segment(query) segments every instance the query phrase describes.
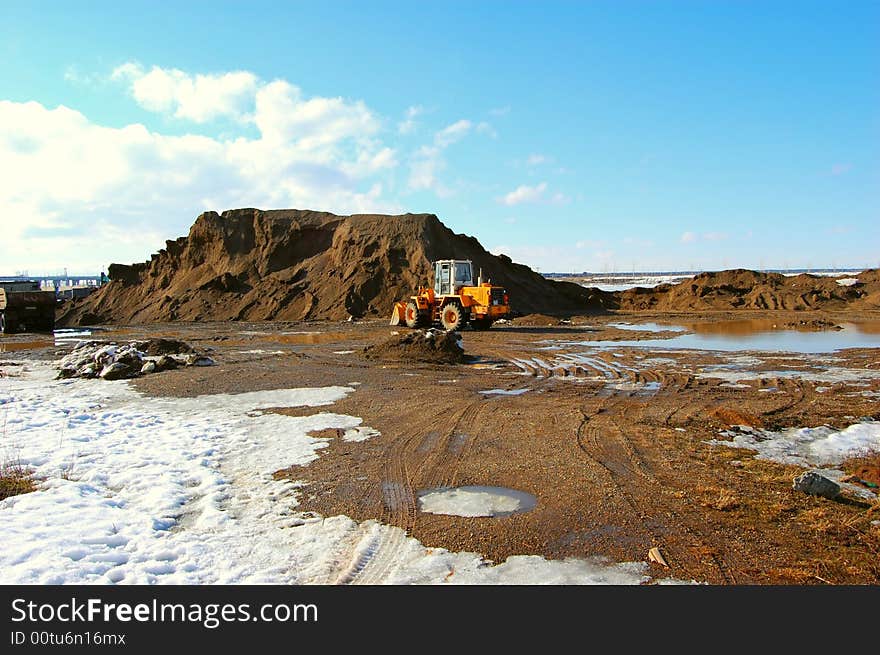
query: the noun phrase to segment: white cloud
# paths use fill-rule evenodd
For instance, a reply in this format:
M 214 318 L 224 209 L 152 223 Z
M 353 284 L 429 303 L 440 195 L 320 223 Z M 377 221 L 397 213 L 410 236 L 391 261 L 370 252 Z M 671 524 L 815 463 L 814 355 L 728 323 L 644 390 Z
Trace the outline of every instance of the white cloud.
M 511 106 L 503 106 L 505 107 L 494 108 L 489 110 L 489 115 L 497 117 L 503 116 L 509 114 L 511 110 Z
M 446 164 L 442 154 L 446 149 L 466 136 L 473 129 L 473 124 L 468 119 L 461 119 L 447 126 L 435 133 L 433 140 L 433 145 L 425 145 L 417 149 L 411 161 L 408 185 L 410 190 L 416 191 L 425 190 L 432 190 L 440 196 L 445 197 L 452 193 L 450 189 L 441 184 L 438 178 L 438 173 L 445 169 Z
M 398 124 L 398 132 L 401 134 L 409 134 L 413 132 L 417 125 L 416 118 L 424 112 L 424 108 L 420 105 L 415 106 L 410 106 L 406 111 L 404 120 Z
M 729 234 L 722 232 L 706 232 L 699 234 L 691 231 L 687 231 L 682 234 L 680 239 L 682 243 L 694 243 L 700 241 L 723 241 L 729 239 Z
M 836 163 L 831 166 L 831 175 L 837 176 L 845 174 L 849 172 L 852 168 L 852 164 L 848 163 Z
M 442 129 L 435 134 L 434 142 L 440 148 L 445 148 L 463 138 L 472 128 L 472 124 L 470 120 L 462 119 Z
M 495 139 L 499 136 L 496 131 L 490 123 L 484 121 L 477 124 L 476 128 L 476 132 L 480 134 L 484 134 L 494 139 Z
M 521 185 L 514 190 L 508 193 L 498 200 L 506 206 L 512 206 L 524 203 L 532 203 L 541 201 L 548 186 L 544 181 L 535 186 Z
M 110 262 L 144 261 L 168 239 L 185 233 L 195 216 L 203 211 L 243 207 L 280 208 L 287 207 L 314 208 L 342 213 L 402 210 L 397 204 L 384 200 L 382 174 L 397 165 L 396 152 L 378 139 L 379 121 L 364 103 L 340 98 L 306 97 L 295 85 L 279 80 L 266 84 L 248 72 L 202 76 L 153 68 L 162 72 L 132 93 L 154 108 L 199 122 L 222 115 L 255 126 L 257 136 L 221 138 L 190 134 L 170 135 L 152 131 L 139 123 L 114 128 L 95 123 L 79 112 L 64 106 L 50 108 L 36 102 L 0 102 L 0 213 L 16 220 L 6 222 L 0 253 L 4 270 L 56 270 L 64 266 L 83 273 L 98 271 Z M 217 89 L 212 105 L 181 90 L 181 80 L 189 80 L 195 90 Z M 135 82 L 148 77 L 134 65 L 117 71 L 117 76 Z
M 253 74 L 244 70 L 219 74 L 203 74 L 191 75 L 177 69 L 166 69 L 154 66 L 147 72 L 138 63 L 129 62 L 115 68 L 112 74 L 113 79 L 126 81 L 135 100 L 144 108 L 152 112 L 171 113 L 176 117 L 202 123 L 221 117 L 227 117 L 240 121 L 247 120 L 259 79 Z

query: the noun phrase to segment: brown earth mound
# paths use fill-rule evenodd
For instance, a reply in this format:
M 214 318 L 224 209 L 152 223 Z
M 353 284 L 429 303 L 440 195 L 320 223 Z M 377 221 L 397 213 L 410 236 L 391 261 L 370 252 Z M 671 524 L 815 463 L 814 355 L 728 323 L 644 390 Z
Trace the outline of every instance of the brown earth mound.
M 511 323 L 518 326 L 556 326 L 560 324 L 560 319 L 542 314 L 530 314 L 524 316 L 518 317 L 511 320 Z
M 460 336 L 456 333 L 430 329 L 424 331 L 420 330 L 393 337 L 383 343 L 366 347 L 363 354 L 366 358 L 387 361 L 414 363 L 455 364 L 464 361 L 464 351 L 459 342 Z
M 468 259 L 493 282 L 509 289 L 512 309 L 521 313 L 545 312 L 582 313 L 602 311 L 589 290 L 573 283 L 551 281 L 507 257 L 490 255 L 475 238 L 451 232 L 434 214 L 340 216 L 316 211 L 239 209 L 222 213 L 208 212 L 198 217 L 187 236 L 170 242 L 148 262 L 131 265 L 112 264 L 108 270 L 111 282 L 84 299 L 70 303 L 56 320 L 59 325 L 107 323 L 142 323 L 181 320 L 267 320 L 344 319 L 350 316 L 390 316 L 393 302 L 413 294 L 418 286 L 426 284 L 432 274 L 431 262 L 438 259 Z
M 834 278 L 802 274 L 794 276 L 737 269 L 718 272 L 706 272 L 674 285 L 663 284 L 653 288 L 636 288 L 603 296 L 606 306 L 626 311 L 703 311 L 736 309 L 773 310 L 815 310 L 880 309 L 880 277 L 877 270 L 864 271 L 858 278 L 858 283 L 848 286 L 840 285 Z

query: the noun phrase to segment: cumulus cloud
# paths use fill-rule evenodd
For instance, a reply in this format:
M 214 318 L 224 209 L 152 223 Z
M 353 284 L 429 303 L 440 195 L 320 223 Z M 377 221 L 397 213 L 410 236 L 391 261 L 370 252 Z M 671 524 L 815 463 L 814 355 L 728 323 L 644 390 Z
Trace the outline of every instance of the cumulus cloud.
M 155 66 L 148 71 L 134 61 L 116 67 L 110 77 L 127 83 L 134 98 L 143 108 L 153 112 L 172 113 L 175 117 L 202 123 L 221 117 L 227 117 L 237 120 L 245 120 L 252 106 L 259 79 L 251 72 L 239 71 L 217 74 L 202 74 L 192 75 L 177 69 L 167 69 Z
M 532 203 L 537 202 L 543 199 L 547 186 L 546 182 L 542 182 L 535 186 L 521 185 L 514 190 L 508 193 L 498 200 L 506 206 L 512 206 L 524 203 Z
M 382 174 L 397 166 L 396 152 L 378 139 L 380 121 L 364 103 L 340 98 L 306 97 L 298 87 L 280 79 L 268 83 L 247 72 L 197 76 L 173 69 L 143 69 L 134 63 L 116 69 L 114 76 L 127 82 L 135 100 L 145 108 L 199 123 L 222 117 L 249 125 L 257 135 L 220 138 L 191 134 L 162 134 L 137 123 L 116 128 L 98 124 L 66 105 L 51 108 L 35 102 L 0 101 L 0 209 L 9 219 L 4 240 L 0 241 L 0 259 L 7 270 L 65 267 L 91 273 L 113 261 L 142 261 L 164 244 L 164 240 L 184 233 L 199 212 L 245 206 L 318 208 L 341 213 L 401 210 L 397 204 L 384 199 Z

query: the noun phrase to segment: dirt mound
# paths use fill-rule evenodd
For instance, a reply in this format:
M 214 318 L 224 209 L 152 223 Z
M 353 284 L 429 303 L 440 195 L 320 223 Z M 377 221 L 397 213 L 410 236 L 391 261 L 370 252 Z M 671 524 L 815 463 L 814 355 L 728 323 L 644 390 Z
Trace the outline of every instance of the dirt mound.
M 507 257 L 490 255 L 475 238 L 451 232 L 434 214 L 337 216 L 333 214 L 302 210 L 278 210 L 238 209 L 222 213 L 208 212 L 199 216 L 186 236 L 170 242 L 147 262 L 130 265 L 112 264 L 108 270 L 111 282 L 85 299 L 69 303 L 57 321 L 59 325 L 110 323 L 142 323 L 181 320 L 266 320 L 345 319 L 350 316 L 389 316 L 393 302 L 410 295 L 432 276 L 431 261 L 449 258 L 472 259 L 476 272 L 509 289 L 513 310 L 521 312 L 591 313 L 602 309 L 590 291 L 573 283 L 551 281 Z
M 737 269 L 718 272 L 706 272 L 676 284 L 663 284 L 653 288 L 635 288 L 613 294 L 615 300 L 606 302 L 607 306 L 626 311 L 697 311 L 743 309 L 772 310 L 813 310 L 880 309 L 880 281 L 876 270 L 864 271 L 855 284 L 841 285 L 835 278 L 802 274 L 794 276 Z
M 392 337 L 383 343 L 366 347 L 363 352 L 366 358 L 387 361 L 419 363 L 454 364 L 464 362 L 464 351 L 460 344 L 461 336 L 454 332 L 445 332 L 440 330 L 430 329 L 410 332 Z
M 511 324 L 519 326 L 556 326 L 560 324 L 560 319 L 542 314 L 530 314 L 524 316 L 518 317 L 511 320 Z

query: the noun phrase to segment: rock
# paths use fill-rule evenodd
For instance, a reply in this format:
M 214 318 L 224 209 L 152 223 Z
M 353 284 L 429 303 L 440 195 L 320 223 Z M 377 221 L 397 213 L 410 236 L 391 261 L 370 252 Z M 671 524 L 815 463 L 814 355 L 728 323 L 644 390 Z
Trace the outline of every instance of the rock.
M 100 377 L 106 380 L 114 380 L 123 379 L 131 376 L 133 372 L 132 368 L 124 364 L 118 362 L 114 362 L 106 366 L 100 373 Z
M 841 488 L 839 484 L 813 471 L 809 471 L 793 479 L 793 489 L 797 491 L 801 491 L 810 495 L 819 496 L 831 499 L 835 498 L 841 493 Z
M 211 358 L 207 356 L 193 353 L 186 356 L 185 362 L 187 366 L 211 366 L 215 365 L 215 361 Z
M 141 374 L 148 374 L 153 373 L 157 371 L 157 367 L 156 362 L 152 361 L 146 361 L 141 368 Z
M 157 372 L 161 371 L 170 370 L 178 368 L 180 364 L 175 358 L 166 355 L 162 355 L 159 359 L 155 361 L 156 369 Z
M 147 355 L 154 356 L 173 354 L 181 354 L 193 352 L 193 347 L 182 341 L 174 339 L 159 338 L 155 338 L 147 341 L 139 342 L 137 344 L 138 349 L 142 351 Z

